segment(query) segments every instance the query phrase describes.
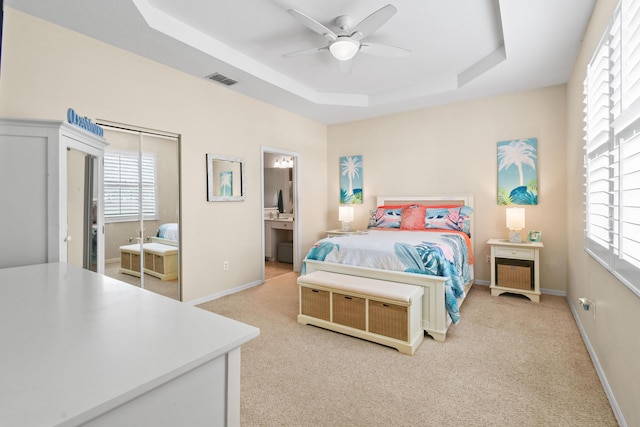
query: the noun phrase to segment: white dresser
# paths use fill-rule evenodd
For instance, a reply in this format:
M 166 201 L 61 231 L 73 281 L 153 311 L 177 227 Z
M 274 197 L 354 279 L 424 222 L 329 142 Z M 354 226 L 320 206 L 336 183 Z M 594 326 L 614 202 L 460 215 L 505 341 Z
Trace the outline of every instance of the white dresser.
M 138 425 L 169 426 L 240 425 L 240 346 L 260 334 L 256 328 L 153 293 L 98 274 L 62 263 L 52 263 L 0 269 L 0 334 L 3 348 L 0 355 L 0 426 L 73 426 L 85 423 L 91 426 Z

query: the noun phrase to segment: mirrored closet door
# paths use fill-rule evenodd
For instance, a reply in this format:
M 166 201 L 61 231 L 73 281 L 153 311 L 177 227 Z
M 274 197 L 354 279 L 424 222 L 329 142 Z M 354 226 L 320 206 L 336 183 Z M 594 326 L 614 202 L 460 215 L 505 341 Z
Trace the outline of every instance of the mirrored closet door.
M 117 125 L 101 122 L 109 145 L 105 152 L 104 167 L 105 274 L 120 280 L 181 301 L 180 274 L 180 233 L 179 140 L 178 136 L 162 132 Z
M 101 254 L 98 253 L 99 227 L 99 216 L 97 199 L 100 194 L 97 187 L 99 182 L 98 177 L 98 157 L 76 149 L 67 148 L 67 231 L 66 235 L 67 245 L 67 263 L 93 271 L 98 272 L 100 258 Z

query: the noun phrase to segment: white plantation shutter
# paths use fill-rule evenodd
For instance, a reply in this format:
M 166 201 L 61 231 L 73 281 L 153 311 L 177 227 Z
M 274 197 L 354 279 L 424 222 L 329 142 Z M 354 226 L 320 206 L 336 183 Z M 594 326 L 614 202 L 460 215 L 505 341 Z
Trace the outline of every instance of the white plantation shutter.
M 612 102 L 611 109 L 612 119 L 615 120 L 620 116 L 622 109 L 622 77 L 621 66 L 622 62 L 621 43 L 621 18 L 620 13 L 616 12 L 613 19 L 609 33 L 610 41 L 609 40 L 610 50 L 610 58 L 611 102 Z
M 615 269 L 621 273 L 624 277 L 640 286 L 640 126 L 632 126 L 619 136 L 620 156 L 621 156 L 619 177 L 620 187 L 620 233 L 615 260 L 616 264 Z
M 586 250 L 640 297 L 640 0 L 621 0 L 610 24 L 588 67 L 585 82 L 585 206 L 586 210 L 585 223 Z
M 105 221 L 109 222 L 122 221 L 132 221 L 139 220 L 141 209 L 145 219 L 157 219 L 157 209 L 156 160 L 153 154 L 142 154 L 142 168 L 139 167 L 140 157 L 138 153 L 118 152 L 106 152 L 104 158 L 104 195 L 105 201 L 104 205 Z
M 640 99 L 640 1 L 636 0 L 623 0 L 621 4 L 621 11 L 620 16 L 622 28 L 621 35 L 622 57 L 622 101 L 623 109 L 629 109 L 636 102 Z
M 611 166 L 611 149 L 610 72 L 610 56 L 611 50 L 608 37 L 605 36 L 587 68 L 587 75 L 585 81 L 585 124 L 586 198 L 587 209 L 586 230 L 588 238 L 587 247 L 602 257 L 607 256 L 612 239 L 612 194 L 613 186 Z

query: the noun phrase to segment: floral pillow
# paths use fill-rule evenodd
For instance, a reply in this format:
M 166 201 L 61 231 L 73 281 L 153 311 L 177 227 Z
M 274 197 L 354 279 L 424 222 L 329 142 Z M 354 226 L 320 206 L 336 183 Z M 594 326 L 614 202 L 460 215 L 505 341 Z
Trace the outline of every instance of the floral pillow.
M 400 228 L 402 213 L 402 206 L 381 206 L 371 211 L 368 228 Z
M 462 207 L 448 208 L 426 208 L 425 228 L 430 229 L 448 229 L 461 231 L 470 236 L 470 214 L 472 213 L 473 209 L 467 206 L 460 206 Z
M 426 206 L 420 205 L 410 205 L 402 208 L 401 217 L 400 229 L 405 230 L 425 230 L 425 224 Z

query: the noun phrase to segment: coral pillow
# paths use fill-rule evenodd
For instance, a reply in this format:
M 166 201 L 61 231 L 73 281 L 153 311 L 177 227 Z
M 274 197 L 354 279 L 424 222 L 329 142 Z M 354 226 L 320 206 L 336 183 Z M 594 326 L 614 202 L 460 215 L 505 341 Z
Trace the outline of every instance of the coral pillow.
M 426 206 L 420 205 L 411 205 L 402 208 L 401 221 L 400 225 L 400 229 L 405 230 L 424 230 L 425 228 Z

